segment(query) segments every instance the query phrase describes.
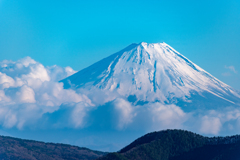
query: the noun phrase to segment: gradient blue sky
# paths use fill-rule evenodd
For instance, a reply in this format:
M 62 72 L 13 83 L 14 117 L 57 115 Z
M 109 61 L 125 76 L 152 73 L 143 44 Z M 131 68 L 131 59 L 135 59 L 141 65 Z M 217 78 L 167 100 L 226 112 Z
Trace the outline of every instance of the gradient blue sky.
M 6 59 L 17 60 L 24 57 L 29 56 L 38 61 L 46 66 L 59 65 L 63 67 L 70 66 L 75 70 L 80 70 L 97 61 L 118 51 L 132 43 L 138 43 L 144 41 L 150 43 L 164 41 L 195 63 L 219 79 L 237 89 L 240 89 L 240 0 L 215 0 L 209 1 L 205 0 L 199 1 L 184 0 L 186 1 L 172 0 L 167 1 L 155 0 L 144 1 L 140 0 L 127 0 L 77 1 L 73 0 L 63 1 L 54 0 L 50 1 L 46 0 L 23 0 L 19 1 L 13 0 L 0 0 L 0 61 Z

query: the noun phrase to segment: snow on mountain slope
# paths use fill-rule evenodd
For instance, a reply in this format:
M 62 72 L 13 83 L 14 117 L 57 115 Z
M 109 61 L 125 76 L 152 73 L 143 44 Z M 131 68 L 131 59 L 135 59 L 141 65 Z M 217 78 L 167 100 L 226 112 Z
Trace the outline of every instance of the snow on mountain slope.
M 239 93 L 229 86 L 214 77 L 192 62 L 165 43 L 152 43 L 150 44 L 143 42 L 139 44 L 133 44 L 129 46 L 121 51 L 110 56 L 88 67 L 61 81 L 64 83 L 64 87 L 83 90 L 90 95 L 94 92 L 102 92 L 103 97 L 102 98 L 104 103 L 119 97 L 124 97 L 139 104 L 148 102 L 175 103 L 179 101 L 190 102 L 194 99 L 190 98 L 197 95 L 204 98 L 213 97 L 221 100 L 225 103 L 231 105 L 240 105 L 240 97 Z

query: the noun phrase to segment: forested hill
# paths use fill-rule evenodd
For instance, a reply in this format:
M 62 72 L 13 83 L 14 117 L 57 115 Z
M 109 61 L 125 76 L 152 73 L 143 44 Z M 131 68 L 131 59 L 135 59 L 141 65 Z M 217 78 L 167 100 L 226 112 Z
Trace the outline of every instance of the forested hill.
M 63 144 L 46 143 L 42 142 L 34 141 L 30 140 L 26 140 L 15 138 L 10 137 L 0 136 L 0 159 L 3 160 L 37 160 L 57 160 L 55 159 L 61 160 L 65 159 L 70 160 L 79 160 L 77 159 L 86 160 L 90 160 L 95 159 L 107 153 L 96 151 L 95 151 L 85 148 Z
M 154 132 L 144 135 L 122 149 L 118 152 L 106 154 L 105 152 L 93 151 L 89 149 L 63 144 L 47 143 L 29 140 L 0 136 L 0 159 L 9 160 L 15 159 L 22 160 L 47 160 L 59 159 L 74 160 L 91 160 L 95 159 L 102 160 L 204 160 L 240 160 L 240 137 L 239 135 L 228 137 L 213 137 L 211 138 L 202 136 L 188 131 L 178 130 L 166 130 L 164 131 Z
M 104 160 L 108 160 L 112 159 L 119 160 L 172 160 L 232 160 L 240 160 L 240 136 L 222 137 L 214 137 L 210 138 L 199 135 L 188 131 L 178 130 L 164 130 L 166 131 L 155 132 L 147 134 L 131 143 L 131 144 L 125 147 L 117 153 L 111 153 L 99 159 Z

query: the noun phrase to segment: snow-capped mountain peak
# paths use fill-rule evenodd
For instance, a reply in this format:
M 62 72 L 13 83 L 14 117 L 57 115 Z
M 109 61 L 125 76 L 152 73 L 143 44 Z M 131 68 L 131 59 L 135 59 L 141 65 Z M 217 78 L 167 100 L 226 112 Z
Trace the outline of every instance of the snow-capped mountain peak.
M 206 95 L 210 94 L 211 96 L 219 98 L 224 101 L 231 104 L 239 103 L 240 95 L 233 89 L 208 73 L 175 50 L 172 47 L 165 43 L 150 43 L 142 42 L 138 44 L 133 44 L 122 50 L 86 68 L 67 78 L 61 81 L 64 83 L 65 88 L 85 89 L 90 92 L 97 89 L 100 90 L 111 97 L 110 99 L 105 97 L 107 101 L 115 98 L 119 96 L 127 98 L 127 97 L 132 96 L 136 98 L 135 102 L 151 102 L 158 101 L 164 103 L 172 103 L 178 101 L 189 101 L 193 95 L 198 95 L 207 98 Z

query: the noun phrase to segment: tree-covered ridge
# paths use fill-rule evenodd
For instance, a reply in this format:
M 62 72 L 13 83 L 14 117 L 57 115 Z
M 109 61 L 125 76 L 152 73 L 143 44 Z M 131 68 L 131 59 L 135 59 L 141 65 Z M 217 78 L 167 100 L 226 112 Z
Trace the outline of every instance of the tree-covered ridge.
M 53 160 L 57 159 L 61 160 L 65 159 L 72 160 L 79 160 L 77 159 L 88 160 L 95 159 L 107 153 L 96 151 L 95 151 L 85 148 L 63 144 L 47 143 L 30 140 L 25 140 L 17 138 L 8 137 L 2 136 L 0 136 L 0 159 L 9 160 L 15 159 L 22 160 Z
M 175 160 L 208 159 L 210 160 L 215 159 L 222 159 L 236 155 L 232 151 L 237 151 L 238 147 L 240 150 L 240 137 L 239 135 L 228 137 L 214 137 L 210 138 L 199 135 L 188 131 L 180 130 L 164 130 L 166 131 L 154 132 L 150 133 L 143 136 L 133 142 L 129 145 L 125 147 L 118 152 L 109 154 L 106 156 L 99 159 L 103 159 L 101 160 L 116 159 L 122 160 L 125 159 L 132 160 L 136 159 L 143 160 Z M 235 156 L 240 160 L 240 154 Z
M 0 159 L 8 160 L 13 159 L 25 159 L 29 160 L 34 159 L 44 160 L 59 159 L 78 160 L 76 159 L 87 160 L 95 159 L 104 160 L 204 160 L 240 160 L 240 137 L 239 135 L 228 137 L 205 137 L 188 131 L 180 130 L 164 130 L 166 131 L 154 132 L 144 135 L 122 149 L 118 152 L 107 154 L 103 152 L 95 151 L 85 148 L 63 144 L 45 143 L 36 141 L 19 139 L 10 137 L 0 136 Z

